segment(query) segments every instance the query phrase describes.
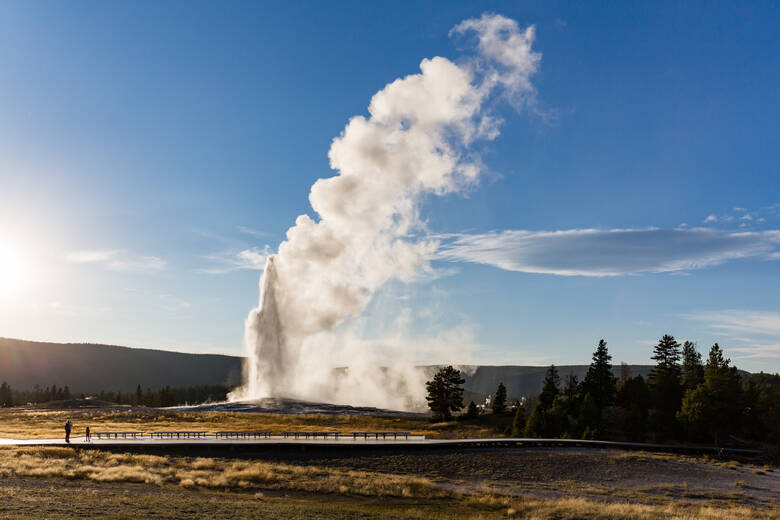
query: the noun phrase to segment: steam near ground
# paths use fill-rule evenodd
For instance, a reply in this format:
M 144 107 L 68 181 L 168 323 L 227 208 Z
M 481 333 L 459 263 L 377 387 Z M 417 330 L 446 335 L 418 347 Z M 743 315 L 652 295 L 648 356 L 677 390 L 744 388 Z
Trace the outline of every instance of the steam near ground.
M 353 329 L 335 328 L 350 318 L 359 317 L 377 291 L 393 279 L 407 284 L 431 273 L 430 259 L 440 244 L 423 234 L 420 207 L 424 196 L 459 193 L 479 182 L 483 167 L 473 145 L 496 138 L 502 121 L 489 110 L 501 99 L 518 109 L 532 101 L 535 93 L 529 78 L 536 72 L 541 55 L 532 51 L 534 26 L 522 29 L 512 20 L 492 13 L 457 24 L 449 33 L 475 50 L 455 62 L 442 57 L 421 60 L 420 72 L 392 81 L 370 99 L 369 117 L 354 116 L 332 144 L 328 156 L 335 176 L 315 181 L 308 198 L 319 220 L 300 215 L 275 254 L 269 257 L 260 282 L 260 305 L 247 317 L 245 338 L 248 357 L 244 386 L 231 395 L 232 400 L 278 397 L 406 410 L 425 409 L 424 386 L 427 375 L 413 367 L 421 349 L 442 349 L 440 360 L 453 359 L 445 349 L 452 338 L 447 335 L 415 341 L 396 333 L 380 340 L 362 339 Z M 335 377 L 333 370 L 336 352 L 348 357 L 348 368 Z

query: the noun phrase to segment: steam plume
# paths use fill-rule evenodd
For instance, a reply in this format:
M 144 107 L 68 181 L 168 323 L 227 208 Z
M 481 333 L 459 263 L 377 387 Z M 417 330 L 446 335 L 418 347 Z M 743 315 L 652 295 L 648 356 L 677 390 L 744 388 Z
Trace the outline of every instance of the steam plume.
M 245 385 L 232 398 L 279 396 L 316 400 L 348 399 L 353 404 L 413 408 L 423 396 L 423 377 L 399 366 L 382 372 L 368 360 L 350 369 L 341 381 L 332 381 L 328 346 L 306 348 L 306 359 L 301 355 L 305 342 L 318 332 L 331 330 L 349 317 L 359 316 L 377 290 L 391 278 L 409 282 L 430 268 L 428 260 L 439 245 L 435 240 L 418 237 L 422 227 L 418 213 L 423 195 L 457 193 L 476 183 L 482 170 L 481 162 L 469 149 L 476 140 L 496 138 L 501 121 L 487 111 L 487 101 L 501 95 L 518 107 L 534 96 L 530 78 L 536 71 L 541 56 L 530 49 L 535 35 L 533 25 L 521 31 L 516 22 L 496 14 L 484 14 L 480 18 L 465 20 L 452 29 L 451 35 L 475 37 L 476 53 L 457 64 L 443 57 L 423 59 L 419 72 L 391 82 L 371 98 L 368 117 L 354 116 L 329 150 L 330 167 L 339 173 L 332 177 L 315 181 L 308 198 L 318 219 L 300 215 L 276 254 L 269 257 L 261 282 L 260 304 L 246 319 L 246 343 L 249 358 Z M 364 388 L 363 384 L 385 388 L 372 392 L 356 391 L 352 398 L 342 390 Z M 406 398 L 399 403 L 398 391 Z

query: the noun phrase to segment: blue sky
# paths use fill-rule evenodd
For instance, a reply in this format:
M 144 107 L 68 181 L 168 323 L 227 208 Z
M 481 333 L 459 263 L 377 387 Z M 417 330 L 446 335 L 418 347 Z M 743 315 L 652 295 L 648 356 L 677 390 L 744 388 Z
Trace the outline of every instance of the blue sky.
M 694 2 L 611 5 L 545 2 L 341 3 L 4 2 L 0 7 L 0 263 L 0 336 L 59 341 L 91 341 L 188 351 L 242 354 L 243 320 L 257 302 L 259 269 L 265 254 L 276 249 L 299 214 L 313 215 L 307 196 L 316 179 L 331 176 L 327 150 L 353 115 L 365 115 L 372 95 L 397 78 L 416 73 L 423 58 L 442 56 L 457 61 L 469 43 L 448 33 L 460 21 L 493 11 L 537 29 L 533 49 L 543 55 L 533 81 L 537 100 L 517 113 L 507 102 L 493 108 L 504 121 L 499 138 L 478 146 L 486 172 L 466 193 L 426 197 L 420 211 L 430 236 L 443 236 L 442 248 L 432 261 L 436 273 L 414 283 L 391 282 L 376 294 L 361 319 L 346 324 L 373 338 L 403 326 L 408 337 L 430 339 L 419 361 L 523 364 L 586 363 L 599 338 L 606 339 L 616 362 L 647 363 L 654 342 L 665 333 L 696 341 L 703 352 L 716 340 L 740 367 L 750 370 L 780 371 L 780 147 L 778 143 L 780 68 L 780 9 L 769 2 L 732 5 Z

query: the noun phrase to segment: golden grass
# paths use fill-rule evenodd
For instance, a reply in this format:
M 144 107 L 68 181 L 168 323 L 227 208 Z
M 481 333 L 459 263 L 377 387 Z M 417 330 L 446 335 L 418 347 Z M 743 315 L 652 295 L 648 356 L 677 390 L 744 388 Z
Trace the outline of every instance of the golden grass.
M 597 520 L 627 519 L 632 520 L 726 520 L 747 518 L 765 520 L 780 518 L 777 507 L 755 508 L 745 504 L 725 503 L 714 500 L 686 500 L 678 494 L 681 489 L 660 487 L 649 491 L 669 491 L 678 496 L 655 497 L 651 503 L 643 503 L 644 496 L 622 497 L 616 492 L 617 501 L 608 502 L 579 497 L 552 499 L 501 494 L 501 489 L 487 485 L 456 492 L 426 478 L 372 471 L 362 471 L 244 460 L 145 455 L 59 447 L 0 447 L 0 478 L 39 478 L 51 483 L 59 479 L 88 481 L 97 484 L 134 483 L 162 490 L 166 494 L 182 499 L 181 493 L 220 491 L 252 497 L 261 502 L 274 501 L 267 493 L 306 492 L 309 501 L 342 503 L 345 510 L 367 499 L 388 500 L 384 517 L 413 517 L 404 512 L 412 511 L 420 502 L 458 511 L 458 518 L 590 519 Z M 153 509 L 166 507 L 163 502 L 149 505 Z
M 107 430 L 138 430 L 143 431 L 166 430 L 268 430 L 279 432 L 287 430 L 316 431 L 328 430 L 345 433 L 362 430 L 409 431 L 413 434 L 434 438 L 471 438 L 496 436 L 490 428 L 453 422 L 449 423 L 435 424 L 423 417 L 383 417 L 352 415 L 290 414 L 166 411 L 135 409 L 125 410 L 78 410 L 72 411 L 14 410 L 0 411 L 0 437 L 28 439 L 33 438 L 54 438 L 64 436 L 64 423 L 69 419 L 74 423 L 73 436 L 82 436 L 87 425 L 92 431 Z
M 632 503 L 602 503 L 580 498 L 567 498 L 558 500 L 528 499 L 504 502 L 513 511 L 512 515 L 506 514 L 511 518 L 520 518 L 532 520 L 553 518 L 559 520 L 591 519 L 598 520 L 742 520 L 750 518 L 755 520 L 774 519 L 779 517 L 774 511 L 760 511 L 747 506 L 730 506 L 688 503 L 669 503 L 661 505 L 652 505 Z
M 0 448 L 0 476 L 41 477 L 91 480 L 98 482 L 133 482 L 157 485 L 172 484 L 188 488 L 241 489 L 261 487 L 265 489 L 286 489 L 322 493 L 332 493 L 373 496 L 422 497 L 440 497 L 450 495 L 426 478 L 358 471 L 327 469 L 315 466 L 302 466 L 254 461 L 159 456 L 124 453 L 119 454 L 95 450 L 76 450 L 68 448 L 38 447 L 22 448 Z

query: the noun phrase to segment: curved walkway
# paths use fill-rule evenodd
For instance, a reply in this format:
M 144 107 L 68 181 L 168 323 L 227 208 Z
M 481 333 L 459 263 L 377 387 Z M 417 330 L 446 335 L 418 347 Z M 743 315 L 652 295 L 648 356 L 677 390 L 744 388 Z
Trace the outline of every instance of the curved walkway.
M 266 438 L 249 439 L 219 438 L 212 433 L 205 437 L 185 439 L 165 439 L 146 437 L 135 439 L 104 439 L 85 442 L 84 437 L 72 437 L 69 445 L 62 438 L 52 439 L 20 439 L 0 438 L 0 446 L 69 446 L 77 448 L 119 448 L 128 449 L 161 448 L 179 446 L 195 450 L 199 448 L 216 449 L 220 448 L 279 447 L 308 446 L 322 448 L 372 447 L 379 448 L 383 446 L 404 449 L 434 449 L 439 448 L 460 449 L 558 447 L 563 448 L 606 448 L 689 454 L 704 454 L 714 456 L 747 459 L 761 458 L 764 454 L 761 450 L 699 446 L 569 439 L 493 438 L 469 439 L 427 439 L 423 436 L 411 436 L 407 439 L 394 439 L 354 438 L 350 435 L 344 435 L 338 438 L 319 439 L 287 438 L 281 435 L 272 435 Z

